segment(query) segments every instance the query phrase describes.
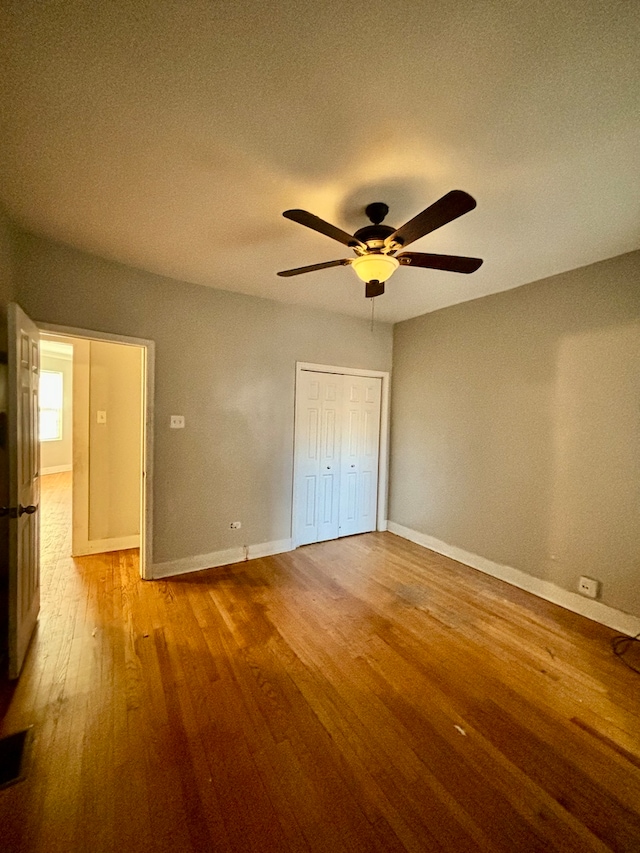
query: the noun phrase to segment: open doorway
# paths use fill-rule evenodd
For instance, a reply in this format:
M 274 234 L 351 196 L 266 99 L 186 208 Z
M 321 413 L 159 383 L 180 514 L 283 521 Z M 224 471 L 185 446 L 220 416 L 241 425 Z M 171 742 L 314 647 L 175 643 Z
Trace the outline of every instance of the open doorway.
M 137 559 L 145 540 L 145 474 L 147 407 L 147 347 L 131 343 L 41 329 L 40 412 L 39 416 L 41 513 L 40 545 L 41 563 L 45 584 L 47 567 L 54 567 L 57 560 L 135 549 Z M 139 563 L 144 571 L 144 557 Z
M 78 381 L 76 348 L 88 348 L 89 358 L 82 364 L 87 375 L 93 363 L 92 346 L 101 342 L 120 344 L 137 349 L 141 368 L 135 383 L 138 388 L 141 414 L 138 423 L 138 531 L 136 563 L 143 578 L 151 577 L 152 510 L 151 501 L 152 494 L 154 354 L 154 341 L 40 323 L 39 327 L 16 303 L 9 303 L 7 310 L 7 453 L 9 465 L 8 502 L 1 509 L 3 515 L 15 520 L 8 528 L 8 568 L 7 577 L 8 669 L 10 680 L 19 677 L 37 622 L 40 609 L 40 496 L 41 490 L 39 424 L 40 337 L 71 338 L 68 342 L 73 348 L 73 394 L 84 384 Z M 86 406 L 73 402 L 71 519 L 72 553 L 74 548 L 75 505 L 84 511 L 84 537 L 92 546 L 89 553 L 98 554 L 107 549 L 104 537 L 96 539 L 98 528 L 90 506 L 102 505 L 119 510 L 119 494 L 110 487 L 93 489 L 87 484 L 84 497 L 78 495 L 76 476 L 84 472 L 87 478 L 93 466 L 88 449 L 85 455 L 79 452 L 77 418 L 84 424 L 88 444 L 91 437 L 90 423 L 97 422 L 99 409 L 101 427 L 109 423 L 110 389 L 116 384 L 104 380 L 108 372 L 98 377 L 103 381 L 95 383 L 97 397 L 92 396 L 90 383 L 84 382 Z M 47 408 L 50 431 L 58 417 L 64 422 L 64 413 L 54 411 L 60 407 L 58 392 L 56 404 L 53 388 L 61 383 L 51 380 Z M 124 549 L 121 541 L 115 544 L 116 535 L 110 529 L 108 538 L 119 556 L 134 553 Z M 69 598 L 63 589 L 57 589 L 52 601 L 63 602 Z M 127 423 L 132 419 L 126 405 L 118 422 Z M 68 531 L 68 525 L 55 524 L 52 529 Z M 114 441 L 108 447 L 117 447 L 120 442 Z

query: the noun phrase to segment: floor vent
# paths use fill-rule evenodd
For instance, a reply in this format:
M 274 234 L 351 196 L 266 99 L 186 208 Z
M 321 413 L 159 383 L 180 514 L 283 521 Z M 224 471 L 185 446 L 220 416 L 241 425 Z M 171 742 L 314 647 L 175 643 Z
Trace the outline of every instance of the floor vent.
M 25 749 L 31 728 L 0 738 L 0 789 L 7 787 L 24 779 L 24 763 Z

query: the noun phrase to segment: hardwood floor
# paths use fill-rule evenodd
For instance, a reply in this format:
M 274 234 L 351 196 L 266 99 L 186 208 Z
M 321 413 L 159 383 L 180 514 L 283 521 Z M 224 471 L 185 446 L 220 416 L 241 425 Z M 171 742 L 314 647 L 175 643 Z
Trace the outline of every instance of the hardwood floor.
M 0 792 L 0 846 L 7 851 L 260 851 L 431 851 L 529 853 L 640 850 L 640 678 L 610 654 L 608 629 L 384 532 L 309 546 L 291 553 L 160 582 L 140 581 L 135 551 L 70 560 L 65 532 L 46 530 L 42 616 L 29 657 L 2 726 L 3 734 L 34 725 L 27 780 Z

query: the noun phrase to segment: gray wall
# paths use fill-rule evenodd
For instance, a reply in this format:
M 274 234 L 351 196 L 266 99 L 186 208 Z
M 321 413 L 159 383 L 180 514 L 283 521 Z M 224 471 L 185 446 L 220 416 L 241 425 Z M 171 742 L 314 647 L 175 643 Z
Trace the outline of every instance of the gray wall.
M 365 321 L 170 280 L 114 263 L 23 233 L 16 240 L 17 300 L 33 320 L 151 339 L 156 342 L 154 513 L 153 562 L 206 554 L 231 547 L 289 538 L 291 530 L 292 455 L 295 364 L 297 360 L 382 370 L 391 369 L 392 327 L 380 325 L 372 332 Z M 170 414 L 185 415 L 186 429 L 169 430 Z M 229 521 L 242 520 L 241 531 L 229 531 Z
M 512 290 L 449 308 L 398 324 L 394 330 L 390 520 L 481 556 L 575 591 L 578 577 L 584 574 L 603 580 L 603 602 L 640 616 L 640 252 L 635 252 Z
M 13 249 L 14 239 L 14 231 L 2 208 L 0 206 L 0 349 L 4 350 L 6 346 L 6 304 L 13 300 L 14 286 L 14 253 Z

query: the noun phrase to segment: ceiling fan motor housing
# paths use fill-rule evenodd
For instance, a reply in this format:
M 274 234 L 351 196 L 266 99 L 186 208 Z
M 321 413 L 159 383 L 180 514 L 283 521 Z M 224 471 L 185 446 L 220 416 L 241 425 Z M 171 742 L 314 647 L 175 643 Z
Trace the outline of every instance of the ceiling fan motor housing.
M 354 237 L 361 242 L 366 244 L 369 249 L 379 249 L 383 248 L 385 239 L 395 232 L 395 229 L 387 225 L 381 225 L 389 210 L 388 204 L 381 202 L 369 203 L 365 209 L 365 213 L 373 224 L 364 227 L 355 232 Z
M 372 224 L 364 227 L 355 232 L 354 237 L 366 244 L 371 248 L 379 248 L 383 246 L 385 239 L 395 232 L 395 228 L 381 224 Z

